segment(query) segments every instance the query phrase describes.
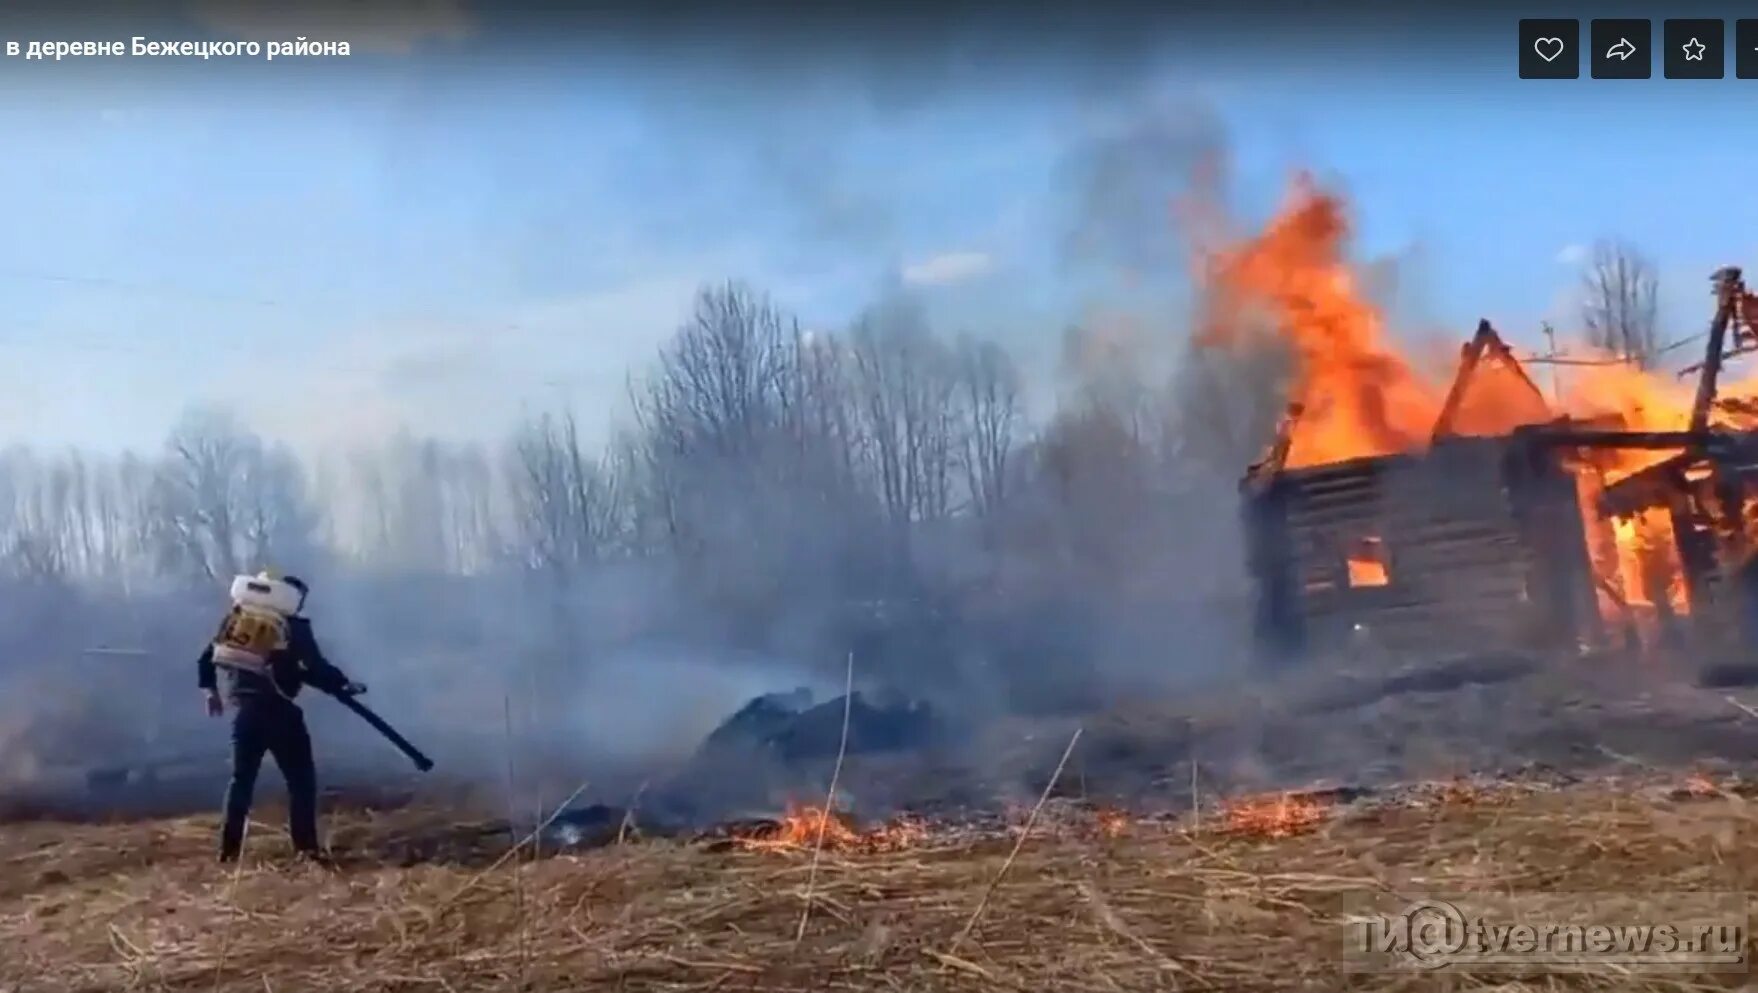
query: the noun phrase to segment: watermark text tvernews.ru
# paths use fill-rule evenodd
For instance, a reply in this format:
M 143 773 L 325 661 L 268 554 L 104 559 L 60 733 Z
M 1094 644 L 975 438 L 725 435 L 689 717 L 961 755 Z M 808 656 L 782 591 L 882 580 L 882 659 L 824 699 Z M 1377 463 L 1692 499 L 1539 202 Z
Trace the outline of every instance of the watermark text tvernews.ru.
M 1568 897 L 1556 894 L 1535 894 L 1522 897 L 1425 898 L 1392 910 L 1362 910 L 1346 917 L 1344 954 L 1351 971 L 1514 970 L 1580 971 L 1611 967 L 1644 972 L 1686 971 L 1691 972 L 1743 971 L 1747 960 L 1747 908 L 1743 894 L 1690 894 Z

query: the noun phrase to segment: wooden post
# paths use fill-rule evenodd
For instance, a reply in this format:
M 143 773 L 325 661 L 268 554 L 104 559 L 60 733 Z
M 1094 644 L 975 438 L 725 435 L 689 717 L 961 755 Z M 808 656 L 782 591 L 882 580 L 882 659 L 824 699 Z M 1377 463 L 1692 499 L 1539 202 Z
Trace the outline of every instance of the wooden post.
M 1713 275 L 1719 305 L 1708 334 L 1705 359 L 1700 371 L 1699 383 L 1692 409 L 1690 428 L 1691 433 L 1701 433 L 1707 429 L 1717 389 L 1717 382 L 1723 359 L 1726 334 L 1736 311 L 1744 302 L 1745 292 L 1740 270 L 1736 267 L 1725 267 Z
M 1515 431 L 1503 464 L 1511 507 L 1530 555 L 1533 626 L 1542 640 L 1560 646 L 1599 639 L 1597 597 L 1579 496 L 1573 476 L 1559 469 L 1556 448 L 1543 443 L 1536 431 Z

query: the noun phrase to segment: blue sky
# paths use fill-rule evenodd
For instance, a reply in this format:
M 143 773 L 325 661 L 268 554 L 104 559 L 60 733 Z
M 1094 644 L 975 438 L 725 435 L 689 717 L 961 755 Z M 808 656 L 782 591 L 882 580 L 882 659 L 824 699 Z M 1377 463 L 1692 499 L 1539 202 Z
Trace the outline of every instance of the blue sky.
M 1261 218 L 1295 168 L 1310 168 L 1349 194 L 1365 254 L 1400 256 L 1399 326 L 1466 336 L 1481 315 L 1528 342 L 1542 318 L 1568 329 L 1578 252 L 1602 235 L 1629 239 L 1659 264 L 1668 331 L 1694 334 L 1708 317 L 1707 273 L 1725 262 L 1758 264 L 1758 209 L 1747 176 L 1758 155 L 1751 80 L 1529 83 L 1516 79 L 1512 19 L 1503 38 L 1370 60 L 1332 49 L 1246 53 L 1183 46 L 1125 66 L 1009 66 L 926 81 L 902 100 L 873 79 L 909 65 L 823 63 L 803 73 L 741 73 L 737 58 L 697 65 L 628 46 L 521 48 L 497 37 L 491 15 L 440 4 L 438 22 L 407 18 L 388 33 L 359 30 L 356 55 L 331 61 L 110 60 L 101 65 L 0 60 L 0 204 L 9 234 L 0 245 L 0 443 L 154 448 L 186 404 L 230 402 L 261 429 L 307 446 L 327 446 L 406 426 L 447 436 L 493 438 L 524 410 L 566 402 L 600 425 L 621 408 L 625 375 L 648 360 L 704 281 L 743 277 L 819 326 L 842 324 L 890 280 L 904 280 L 944 325 L 998 335 L 1045 372 L 1062 325 L 1107 303 L 1108 282 L 1067 256 L 1068 232 L 1083 212 L 1081 163 L 1116 134 L 1153 134 L 1163 118 L 1212 113 L 1225 126 L 1239 208 Z M 1108 217 L 1125 245 L 1163 263 L 1171 300 L 1183 273 L 1152 250 L 1176 237 L 1149 180 L 1139 209 Z M 253 26 L 196 8 L 161 23 L 155 37 L 238 37 Z M 1184 320 L 1170 302 L 1146 319 L 1175 342 Z

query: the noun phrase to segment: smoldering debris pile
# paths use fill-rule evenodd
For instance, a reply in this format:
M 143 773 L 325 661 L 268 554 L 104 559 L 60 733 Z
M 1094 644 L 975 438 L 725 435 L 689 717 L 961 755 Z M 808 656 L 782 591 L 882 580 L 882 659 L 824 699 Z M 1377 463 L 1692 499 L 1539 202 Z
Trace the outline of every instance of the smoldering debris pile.
M 591 847 L 631 834 L 672 835 L 719 823 L 767 817 L 792 802 L 823 789 L 825 774 L 838 756 L 874 756 L 921 752 L 951 741 L 950 725 L 933 706 L 916 698 L 875 702 L 860 691 L 818 702 L 809 689 L 755 697 L 710 732 L 689 760 L 664 782 L 646 790 L 635 810 L 599 803 L 570 808 L 556 816 L 544 834 L 552 845 Z
M 925 747 L 944 737 L 936 713 L 923 701 L 910 699 L 888 704 L 873 704 L 858 691 L 846 697 L 839 697 L 814 705 L 811 690 L 800 688 L 788 693 L 756 697 L 708 735 L 697 754 L 699 760 L 712 761 L 717 755 L 738 750 L 760 752 L 784 763 L 804 763 L 834 757 L 842 747 L 842 732 L 846 710 L 848 732 L 846 753 L 855 754 L 904 750 Z

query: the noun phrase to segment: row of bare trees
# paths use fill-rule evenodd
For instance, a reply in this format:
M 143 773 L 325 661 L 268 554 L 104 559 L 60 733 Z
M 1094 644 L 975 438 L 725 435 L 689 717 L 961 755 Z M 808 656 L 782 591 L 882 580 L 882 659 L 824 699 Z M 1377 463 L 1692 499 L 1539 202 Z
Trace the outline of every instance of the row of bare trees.
M 28 577 L 209 582 L 268 560 L 318 567 L 334 560 L 393 572 L 475 574 L 507 565 L 571 575 L 610 558 L 668 555 L 687 560 L 782 555 L 805 535 L 843 534 L 873 555 L 908 557 L 910 542 L 957 519 L 992 540 L 1022 494 L 1038 501 L 1077 489 L 1072 462 L 1089 462 L 1108 445 L 1140 449 L 1114 468 L 1159 478 L 1236 472 L 1273 428 L 1284 362 L 1272 349 L 1245 355 L 1194 354 L 1159 382 L 1127 334 L 1070 331 L 1065 364 L 1069 388 L 1051 421 L 1027 424 L 1020 370 L 997 342 L 937 335 L 909 299 L 884 300 L 841 333 L 806 330 L 765 295 L 731 283 L 701 291 L 689 320 L 630 388 L 632 423 L 609 439 L 586 438 L 571 411 L 541 414 L 519 426 L 501 451 L 407 436 L 308 467 L 220 411 L 192 411 L 155 456 L 48 455 L 21 449 L 0 453 L 0 549 L 7 573 Z M 1599 244 L 1584 274 L 1583 321 L 1595 344 L 1648 364 L 1658 350 L 1656 278 L 1651 264 L 1625 245 Z
M 883 300 L 841 331 L 809 330 L 760 292 L 732 283 L 702 290 L 687 321 L 629 385 L 626 423 L 608 436 L 590 436 L 570 410 L 533 415 L 496 447 L 400 435 L 366 449 L 303 461 L 220 410 L 191 411 L 155 454 L 106 457 L 13 450 L 0 458 L 0 582 L 117 593 L 200 591 L 206 604 L 229 575 L 266 566 L 368 584 L 430 577 L 496 591 L 541 576 L 550 595 L 521 603 L 540 612 L 547 658 L 578 658 L 595 637 L 584 606 L 635 568 L 666 575 L 658 615 L 765 650 L 786 631 L 822 649 L 882 628 L 921 636 L 897 653 L 930 670 L 976 642 L 1040 652 L 1067 631 L 1119 627 L 1100 616 L 1213 589 L 1236 571 L 1231 482 L 1280 408 L 1273 373 L 1213 357 L 1175 378 L 1148 359 L 1165 344 L 1070 330 L 1069 350 L 1101 360 L 1067 362 L 1065 394 L 1048 418 L 1028 416 L 1022 376 L 1008 350 L 995 342 L 937 333 L 909 299 Z M 452 605 L 448 625 L 490 602 L 488 592 Z
M 45 581 L 84 579 L 128 585 L 168 577 L 207 581 L 227 577 L 273 555 L 311 563 L 320 550 L 316 538 L 317 512 L 307 497 L 302 467 L 286 448 L 268 444 L 223 412 L 202 410 L 188 414 L 171 435 L 161 456 L 150 459 L 128 454 L 106 459 L 71 451 L 58 459 L 15 448 L 0 458 L 0 548 L 6 573 L 18 579 Z
M 1071 390 L 1051 422 L 1028 423 L 1020 373 L 1008 351 L 994 341 L 937 335 L 911 301 L 884 301 L 840 333 L 807 330 L 765 296 L 739 284 L 702 290 L 690 318 L 630 389 L 631 423 L 606 440 L 586 437 L 571 411 L 538 414 L 516 428 L 501 451 L 405 435 L 308 466 L 221 411 L 193 410 L 154 456 L 45 455 L 17 448 L 0 460 L 0 532 L 7 572 L 38 579 L 207 584 L 266 562 L 306 569 L 345 564 L 359 570 L 468 575 L 514 566 L 566 577 L 613 559 L 665 556 L 692 563 L 772 560 L 778 570 L 806 554 L 855 556 L 863 567 L 887 568 L 909 560 L 913 542 L 962 530 L 979 544 L 996 542 L 1021 501 L 1067 501 L 1075 493 L 1112 436 L 1117 473 L 1160 478 L 1182 450 L 1197 451 L 1222 474 L 1235 470 L 1268 428 L 1276 387 L 1255 371 L 1237 383 L 1238 370 L 1192 361 L 1179 384 L 1183 407 L 1143 374 L 1136 353 L 1110 354 L 1100 366 L 1070 361 Z M 1098 335 L 1075 329 L 1069 347 L 1093 351 Z M 1100 484 L 1115 495 L 1121 479 Z

